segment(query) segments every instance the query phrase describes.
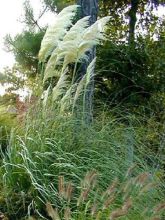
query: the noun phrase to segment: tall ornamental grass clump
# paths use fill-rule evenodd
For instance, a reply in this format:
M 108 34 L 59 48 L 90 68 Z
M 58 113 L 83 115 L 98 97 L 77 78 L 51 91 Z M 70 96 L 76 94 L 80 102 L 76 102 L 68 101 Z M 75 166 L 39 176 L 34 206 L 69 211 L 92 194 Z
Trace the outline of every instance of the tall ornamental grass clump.
M 2 159 L 3 164 L 0 170 L 1 182 L 0 204 L 2 208 L 2 212 L 11 219 L 31 218 L 46 219 L 49 217 L 54 220 L 65 219 L 87 219 L 91 220 L 96 219 L 115 219 L 115 218 L 140 220 L 153 219 L 162 213 L 157 212 L 155 215 L 152 211 L 163 196 L 159 189 L 162 187 L 156 174 L 157 169 L 150 166 L 143 159 L 144 154 L 139 147 L 138 139 L 133 135 L 134 127 L 124 125 L 119 119 L 109 117 L 107 123 L 100 123 L 99 117 L 92 125 L 85 124 L 81 118 L 75 117 L 74 110 L 77 103 L 83 103 L 87 85 L 92 79 L 94 66 L 96 61 L 95 59 L 88 65 L 87 72 L 78 82 L 75 82 L 78 67 L 81 62 L 88 59 L 85 53 L 105 39 L 104 29 L 109 17 L 98 20 L 96 23 L 89 27 L 89 17 L 85 17 L 74 24 L 72 22 L 77 10 L 77 6 L 70 6 L 62 11 L 57 17 L 55 24 L 48 28 L 41 45 L 41 49 L 39 55 L 40 60 L 43 64 L 43 82 L 48 84 L 47 90 L 43 92 L 42 97 L 27 114 L 25 126 L 22 131 L 22 135 L 17 135 L 13 130 L 7 150 Z M 131 174 L 128 170 L 134 164 L 138 165 Z M 90 214 L 91 208 L 96 202 L 99 206 Z M 59 81 L 53 86 L 53 77 L 57 77 Z M 142 207 L 148 207 L 148 210 L 144 208 L 142 213 Z M 72 193 L 72 184 L 74 189 L 74 193 Z M 83 177 L 88 173 L 83 182 Z M 113 181 L 116 177 L 118 181 Z M 154 184 L 158 184 L 157 188 Z
M 46 207 L 47 201 L 52 205 L 53 209 L 57 209 L 62 219 L 63 212 L 66 208 L 66 200 L 59 195 L 59 180 L 60 176 L 65 177 L 66 187 L 71 181 L 74 189 L 73 194 L 69 202 L 69 207 L 72 213 L 73 219 L 80 219 L 87 218 L 94 202 L 98 203 L 97 211 L 101 220 L 106 215 L 107 220 L 112 211 L 122 207 L 124 204 L 127 190 L 123 193 L 120 192 L 122 187 L 128 183 L 129 196 L 134 202 L 129 211 L 129 218 L 125 215 L 123 219 L 151 219 L 154 207 L 162 201 L 163 195 L 163 184 L 161 183 L 157 174 L 158 169 L 147 165 L 147 153 L 142 151 L 143 147 L 143 143 L 139 142 L 138 137 L 132 135 L 135 131 L 133 127 L 124 125 L 120 119 L 109 118 L 109 122 L 101 125 L 99 121 L 90 126 L 83 124 L 77 123 L 75 119 L 70 116 L 61 116 L 51 109 L 51 105 L 47 107 L 47 116 L 40 111 L 42 102 L 31 113 L 27 118 L 27 124 L 24 130 L 24 136 L 11 135 L 10 144 L 7 152 L 3 159 L 3 165 L 1 168 L 1 183 L 2 187 L 0 204 L 3 209 L 1 210 L 12 218 L 10 219 L 19 219 L 19 216 L 35 215 L 36 216 L 47 216 Z M 89 198 L 84 200 L 83 205 L 77 206 L 77 201 L 81 194 L 81 190 L 85 190 L 88 184 L 82 187 L 80 183 L 87 172 L 93 170 L 97 173 L 97 187 L 93 187 L 89 189 Z M 112 206 L 107 206 L 107 210 L 101 208 L 108 198 L 102 199 L 102 195 L 117 177 L 118 183 L 115 190 L 117 194 Z M 144 174 L 145 181 L 142 185 L 138 184 L 135 187 L 134 182 L 137 176 Z M 135 163 L 136 166 L 128 176 L 127 172 L 130 167 L 131 168 Z M 92 217 L 88 219 L 96 219 Z
M 85 104 L 85 95 L 88 89 L 88 85 L 90 84 L 93 79 L 94 75 L 94 70 L 96 58 L 89 60 L 89 52 L 93 50 L 94 46 L 101 44 L 103 40 L 106 40 L 106 33 L 105 35 L 106 25 L 111 17 L 105 17 L 99 20 L 90 26 L 89 23 L 90 17 L 88 16 L 83 18 L 79 20 L 75 23 L 73 23 L 73 19 L 76 15 L 79 7 L 80 6 L 74 5 L 66 8 L 57 16 L 54 24 L 48 28 L 41 44 L 41 48 L 39 54 L 39 59 L 42 64 L 43 68 L 43 83 L 47 85 L 47 90 L 44 94 L 44 102 L 45 104 L 49 93 L 51 93 L 52 99 L 57 104 L 61 114 L 69 109 L 69 113 L 74 113 L 75 105 L 76 107 L 77 103 L 81 103 L 81 111 L 85 111 L 83 108 Z M 87 70 L 85 74 L 80 73 L 80 69 L 81 63 L 85 62 L 87 65 Z M 57 81 L 54 86 L 55 79 Z M 81 102 L 77 101 L 81 98 Z

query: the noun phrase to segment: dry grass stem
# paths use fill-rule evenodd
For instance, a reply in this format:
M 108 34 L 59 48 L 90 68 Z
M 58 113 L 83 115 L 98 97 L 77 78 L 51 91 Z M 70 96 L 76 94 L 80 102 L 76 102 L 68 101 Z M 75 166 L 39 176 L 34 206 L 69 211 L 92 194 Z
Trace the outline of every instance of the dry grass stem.
M 66 220 L 70 220 L 71 218 L 71 211 L 69 207 L 67 207 L 64 211 L 64 219 Z
M 91 215 L 94 216 L 96 215 L 97 211 L 97 203 L 95 202 L 91 208 Z
M 151 218 L 151 220 L 161 220 L 161 217 L 158 216 L 156 217 Z
M 66 187 L 66 190 L 65 197 L 68 202 L 70 202 L 73 190 L 73 187 L 71 182 L 69 182 Z
M 115 192 L 117 186 L 119 181 L 118 182 L 118 178 L 116 178 L 104 193 L 103 192 L 102 199 L 107 195 L 109 195 Z
M 127 214 L 129 210 L 132 206 L 132 201 L 130 197 L 124 204 L 121 209 L 118 209 L 112 212 L 110 216 L 110 220 L 113 220 L 119 218 L 119 217 L 127 215 Z
M 93 187 L 95 185 L 97 177 L 97 175 L 96 171 L 91 171 L 89 172 L 88 172 L 84 179 L 83 184 L 86 186 L 92 185 Z
M 165 209 L 165 203 L 161 203 L 159 204 L 154 208 L 154 212 L 156 213 L 160 213 L 159 212 Z
M 143 185 L 149 178 L 150 174 L 147 172 L 140 174 L 135 178 L 135 184 Z
M 65 193 L 64 179 L 64 177 L 63 176 L 59 176 L 58 179 L 58 187 L 59 195 L 63 197 Z
M 132 185 L 133 183 L 131 178 L 130 180 L 129 180 L 124 184 L 123 189 L 122 189 L 124 193 L 128 193 L 130 190 L 131 188 L 132 190 Z
M 154 183 L 149 183 L 147 184 L 140 190 L 139 195 L 140 195 L 150 190 L 151 189 L 152 189 L 157 185 Z
M 109 198 L 105 201 L 103 205 L 103 209 L 105 209 L 109 208 L 109 206 L 113 203 L 115 199 L 115 194 L 114 196 Z
M 126 176 L 126 178 L 132 174 L 132 172 L 136 166 L 136 164 L 134 164 L 131 166 L 130 167 L 127 171 Z
M 51 217 L 52 220 L 60 220 L 59 213 L 58 215 L 58 210 L 57 209 L 53 209 L 52 205 L 50 204 L 52 203 L 47 202 L 46 205 L 46 210 L 49 217 Z

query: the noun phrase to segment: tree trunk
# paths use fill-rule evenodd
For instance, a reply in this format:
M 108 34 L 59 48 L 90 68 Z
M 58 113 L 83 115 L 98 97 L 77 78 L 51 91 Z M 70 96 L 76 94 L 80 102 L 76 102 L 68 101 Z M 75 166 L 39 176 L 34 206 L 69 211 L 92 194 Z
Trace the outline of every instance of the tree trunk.
M 77 4 L 81 6 L 81 17 L 90 16 L 90 24 L 96 23 L 94 22 L 97 20 L 98 10 L 98 0 L 78 0 L 77 3 Z
M 91 25 L 96 22 L 98 13 L 98 0 L 78 0 L 77 3 L 77 4 L 81 6 L 80 13 L 80 17 L 90 16 L 90 25 Z M 84 121 L 87 125 L 88 124 L 92 122 L 93 114 L 92 115 L 93 109 L 93 103 L 94 85 L 94 77 L 89 84 L 85 92 L 85 103 L 83 103 L 84 107 L 83 115 Z M 94 46 L 90 52 L 87 52 L 88 58 L 89 56 L 88 62 L 84 61 L 82 64 L 78 73 L 78 78 L 82 78 L 85 74 L 87 69 L 87 67 L 92 60 L 93 60 L 96 55 L 96 49 Z M 93 73 L 92 75 L 94 75 Z
M 135 29 L 137 18 L 136 16 L 139 4 L 139 0 L 131 0 L 131 8 L 129 12 L 130 21 L 129 22 L 129 42 L 130 44 L 134 43 L 135 35 Z

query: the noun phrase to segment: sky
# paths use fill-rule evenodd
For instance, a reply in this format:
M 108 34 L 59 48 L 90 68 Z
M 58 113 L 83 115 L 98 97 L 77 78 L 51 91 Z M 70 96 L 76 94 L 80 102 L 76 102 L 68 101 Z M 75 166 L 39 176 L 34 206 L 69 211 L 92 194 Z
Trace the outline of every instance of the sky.
M 12 67 L 15 61 L 14 58 L 13 54 L 5 51 L 4 44 L 4 37 L 8 34 L 9 34 L 13 37 L 17 34 L 22 32 L 23 28 L 24 30 L 25 25 L 20 22 L 21 18 L 23 18 L 23 4 L 24 0 L 0 0 L 0 72 L 2 71 L 3 73 L 3 68 L 7 66 Z M 32 7 L 34 11 L 35 18 L 39 18 L 38 17 L 39 14 L 42 9 L 41 1 L 39 0 L 30 0 Z M 39 24 L 44 26 L 44 25 L 52 23 L 55 18 L 55 15 L 49 12 L 44 15 L 41 20 Z M 0 85 L 0 95 L 3 95 L 5 92 L 5 87 Z
M 9 33 L 13 36 L 14 35 L 18 32 L 19 33 L 22 29 L 23 28 L 22 24 L 17 22 L 17 18 L 21 15 L 22 8 L 21 1 L 19 0 L 0 0 L 0 41 L 0 71 L 4 66 L 9 65 L 11 65 L 14 61 L 12 54 L 5 53 L 3 50 L 3 39 L 7 33 Z
M 14 36 L 17 34 L 21 32 L 25 25 L 18 21 L 22 19 L 20 18 L 23 17 L 23 4 L 24 0 L 0 0 L 0 71 L 6 66 L 12 66 L 14 62 L 14 58 L 12 54 L 13 53 L 8 53 L 4 51 L 4 38 L 7 34 L 11 34 L 9 35 Z M 30 0 L 32 6 L 34 10 L 35 17 L 37 18 L 39 13 L 42 9 L 41 1 L 39 0 Z M 40 25 L 48 24 L 52 21 L 53 17 L 56 17 L 51 13 L 47 13 L 45 16 L 44 15 L 40 21 Z

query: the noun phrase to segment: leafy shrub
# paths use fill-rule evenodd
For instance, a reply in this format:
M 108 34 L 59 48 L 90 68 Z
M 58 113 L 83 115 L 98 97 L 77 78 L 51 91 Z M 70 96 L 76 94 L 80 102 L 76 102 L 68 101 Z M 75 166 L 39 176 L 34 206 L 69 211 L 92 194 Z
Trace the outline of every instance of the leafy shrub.
M 122 186 L 126 180 L 124 175 L 133 162 L 137 163 L 137 167 L 129 180 L 140 173 L 144 173 L 149 172 L 151 175 L 150 180 L 155 179 L 159 182 L 159 167 L 152 166 L 147 164 L 151 155 L 147 155 L 147 149 L 145 152 L 145 145 L 140 139 L 136 129 L 130 126 L 126 126 L 121 119 L 107 118 L 108 122 L 100 124 L 101 120 L 95 122 L 92 126 L 88 126 L 81 122 L 76 122 L 75 118 L 67 115 L 62 116 L 57 113 L 52 105 L 48 106 L 43 112 L 39 103 L 27 118 L 27 123 L 22 136 L 17 136 L 13 134 L 10 140 L 10 145 L 6 154 L 3 159 L 3 166 L 1 167 L 2 187 L 1 196 L 6 200 L 6 205 L 2 202 L 3 211 L 13 218 L 20 216 L 24 216 L 28 213 L 32 215 L 37 212 L 40 215 L 46 215 L 45 211 L 45 205 L 47 201 L 59 208 L 59 210 L 63 210 L 63 203 L 60 202 L 58 192 L 58 182 L 59 176 L 65 176 L 66 182 L 72 182 L 76 187 L 74 197 L 78 198 L 79 183 L 87 171 L 95 169 L 98 173 L 98 188 L 101 192 L 105 191 L 109 184 L 117 177 Z M 148 199 L 153 208 L 160 201 L 163 196 L 158 187 L 153 190 L 149 191 L 149 198 L 145 197 L 144 201 L 139 199 L 137 202 L 136 207 L 146 204 Z M 121 206 L 122 197 L 118 193 L 117 208 Z M 73 200 L 71 209 L 75 207 L 75 203 Z M 96 197 L 92 192 L 91 199 Z M 100 199 L 100 193 L 96 198 Z M 82 210 L 80 214 L 84 215 Z M 135 197 L 134 194 L 130 194 Z
M 116 104 L 122 101 L 126 104 L 126 103 L 130 103 L 138 105 L 144 104 L 152 95 L 160 92 L 164 94 L 164 88 L 165 78 L 163 73 L 164 71 L 164 65 L 165 55 L 164 51 L 165 45 L 163 38 L 160 40 L 154 41 L 149 38 L 139 37 L 135 43 L 135 45 L 131 46 L 125 42 L 114 43 L 110 41 L 106 42 L 103 47 L 99 48 L 98 53 L 98 64 L 97 66 L 99 73 L 96 80 L 97 80 L 99 92 L 99 96 L 108 100 L 114 100 Z

